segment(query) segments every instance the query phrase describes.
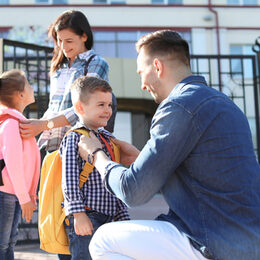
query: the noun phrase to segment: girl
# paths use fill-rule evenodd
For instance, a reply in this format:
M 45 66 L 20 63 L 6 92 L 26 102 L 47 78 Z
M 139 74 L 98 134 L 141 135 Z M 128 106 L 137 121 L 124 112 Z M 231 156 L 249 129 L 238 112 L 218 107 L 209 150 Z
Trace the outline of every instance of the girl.
M 11 70 L 0 75 L 0 159 L 1 163 L 0 176 L 0 259 L 10 260 L 14 259 L 14 248 L 18 234 L 17 230 L 18 224 L 22 212 L 22 217 L 28 222 L 32 220 L 33 211 L 36 207 L 36 189 L 38 184 L 40 168 L 40 153 L 35 138 L 22 139 L 19 132 L 19 120 L 24 120 L 25 118 L 22 113 L 26 106 L 34 102 L 34 98 L 33 89 L 27 81 L 24 73 L 19 70 Z
M 44 131 L 40 138 L 39 143 L 40 147 L 46 149 L 46 151 L 51 152 L 58 149 L 61 141 L 64 135 L 70 127 L 74 125 L 78 119 L 73 109 L 71 100 L 70 87 L 74 80 L 85 75 L 97 77 L 108 81 L 108 65 L 106 61 L 92 50 L 93 42 L 93 37 L 91 28 L 87 19 L 84 14 L 78 11 L 70 10 L 61 14 L 50 27 L 49 34 L 53 38 L 55 47 L 54 54 L 51 65 L 51 72 L 50 99 L 49 106 L 42 119 L 24 122 L 20 125 L 21 129 L 21 135 L 25 138 L 35 136 Z M 107 130 L 113 131 L 116 108 L 116 100 L 113 95 L 113 114 L 108 124 Z

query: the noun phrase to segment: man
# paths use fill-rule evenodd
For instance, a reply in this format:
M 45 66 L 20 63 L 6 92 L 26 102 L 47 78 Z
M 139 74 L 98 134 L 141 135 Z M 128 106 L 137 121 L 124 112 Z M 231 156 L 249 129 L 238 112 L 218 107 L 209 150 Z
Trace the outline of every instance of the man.
M 151 138 L 140 153 L 131 146 L 123 142 L 118 142 L 121 148 L 122 163 L 132 163 L 129 169 L 110 161 L 102 150 L 95 153 L 95 166 L 101 174 L 107 189 L 128 205 L 134 206 L 146 203 L 160 190 L 169 206 L 169 213 L 160 215 L 155 221 L 132 221 L 108 224 L 101 227 L 93 238 L 90 248 L 93 259 L 130 259 L 147 260 L 198 259 L 253 260 L 260 259 L 260 168 L 254 153 L 251 135 L 247 119 L 237 106 L 225 95 L 207 86 L 204 77 L 191 75 L 188 44 L 175 31 L 165 30 L 155 32 L 142 37 L 137 44 L 138 57 L 137 62 L 137 71 L 141 77 L 143 90 L 150 92 L 156 102 L 160 104 L 153 118 L 150 132 Z M 102 145 L 92 135 L 91 138 L 82 138 L 80 145 L 81 155 L 85 158 Z

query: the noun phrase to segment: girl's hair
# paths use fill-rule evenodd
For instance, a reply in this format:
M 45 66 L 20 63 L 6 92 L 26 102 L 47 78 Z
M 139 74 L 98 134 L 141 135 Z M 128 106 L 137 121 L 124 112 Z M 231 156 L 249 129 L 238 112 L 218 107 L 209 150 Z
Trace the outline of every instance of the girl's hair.
M 24 72 L 20 70 L 16 69 L 14 69 L 9 71 L 5 72 L 0 75 L 0 103 L 1 103 L 6 106 L 13 108 L 15 108 L 15 105 L 13 97 L 16 92 L 23 92 L 26 82 L 26 77 Z
M 59 47 L 57 43 L 57 32 L 58 32 L 64 29 L 69 29 L 73 31 L 77 35 L 81 36 L 85 33 L 87 37 L 87 41 L 85 43 L 86 48 L 89 50 L 92 48 L 93 44 L 93 36 L 91 28 L 89 23 L 86 17 L 82 12 L 73 10 L 69 10 L 64 12 L 59 16 L 57 18 L 54 22 L 54 23 L 50 25 L 48 32 L 49 37 L 52 37 L 54 41 L 54 55 L 52 59 L 51 67 L 50 71 L 52 75 L 56 70 L 60 68 L 62 64 L 66 61 L 66 58 L 62 51 Z

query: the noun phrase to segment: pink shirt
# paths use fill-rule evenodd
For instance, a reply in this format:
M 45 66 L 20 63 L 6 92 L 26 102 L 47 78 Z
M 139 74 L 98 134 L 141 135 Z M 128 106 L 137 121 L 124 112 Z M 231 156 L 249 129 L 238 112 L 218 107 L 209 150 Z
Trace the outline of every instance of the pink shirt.
M 0 159 L 4 159 L 6 167 L 3 168 L 2 174 L 4 186 L 0 186 L 0 191 L 16 195 L 20 204 L 25 204 L 31 200 L 30 196 L 36 196 L 36 191 L 39 179 L 40 169 L 40 153 L 35 138 L 22 139 L 19 132 L 19 122 L 15 119 L 11 118 L 5 120 L 0 126 Z M 1 116 L 8 114 L 18 119 L 26 119 L 21 113 L 14 109 L 0 109 L 0 122 L 1 120 Z

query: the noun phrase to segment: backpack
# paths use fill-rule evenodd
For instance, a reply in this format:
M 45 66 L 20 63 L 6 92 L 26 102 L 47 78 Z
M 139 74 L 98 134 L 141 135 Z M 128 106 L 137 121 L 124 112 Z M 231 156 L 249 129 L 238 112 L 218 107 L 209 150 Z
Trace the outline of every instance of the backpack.
M 44 159 L 41 171 L 41 176 L 39 194 L 38 224 L 40 241 L 40 248 L 50 253 L 61 254 L 70 254 L 69 247 L 69 243 L 65 229 L 64 223 L 65 217 L 65 212 L 61 205 L 64 200 L 62 189 L 62 162 L 60 157 L 59 150 L 58 150 L 46 155 Z M 87 162 L 86 162 L 80 175 L 80 189 L 87 180 L 89 175 L 93 171 L 94 166 Z M 119 148 L 111 141 L 113 148 L 116 162 L 120 162 L 120 157 Z M 89 131 L 83 128 L 71 130 L 66 133 L 67 134 L 72 131 L 74 131 L 84 135 L 89 136 Z

